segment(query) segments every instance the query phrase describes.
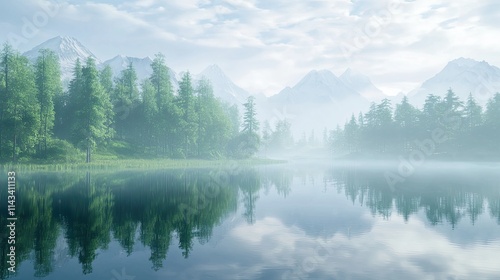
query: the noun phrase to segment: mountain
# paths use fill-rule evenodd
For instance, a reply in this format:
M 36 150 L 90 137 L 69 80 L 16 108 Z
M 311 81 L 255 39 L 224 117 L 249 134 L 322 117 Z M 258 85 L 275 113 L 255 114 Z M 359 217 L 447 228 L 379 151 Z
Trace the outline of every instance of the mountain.
M 408 94 L 411 101 L 417 104 L 423 104 L 427 95 L 431 93 L 440 96 L 444 96 L 450 87 L 464 102 L 470 93 L 474 96 L 479 103 L 485 104 L 490 97 L 496 92 L 500 92 L 500 70 L 498 67 L 491 65 L 484 61 L 478 61 L 468 58 L 459 58 L 449 62 L 439 73 L 427 80 L 418 88 L 412 91 Z
M 270 101 L 273 102 L 294 104 L 315 103 L 322 103 L 342 100 L 348 98 L 359 97 L 359 94 L 354 90 L 348 87 L 347 85 L 328 70 L 312 70 L 305 76 L 294 86 L 292 88 L 287 87 L 275 95 L 270 97 Z
M 142 82 L 144 79 L 148 79 L 152 73 L 151 63 L 154 61 L 150 57 L 140 58 L 118 55 L 111 59 L 106 61 L 99 65 L 99 70 L 109 65 L 111 68 L 113 73 L 113 77 L 119 76 L 121 72 L 127 68 L 131 62 L 137 74 L 138 83 Z M 170 68 L 168 68 L 170 76 L 171 83 L 175 89 L 179 88 L 178 87 L 178 77 L 176 73 Z
M 96 64 L 100 64 L 101 62 L 94 54 L 73 37 L 61 36 L 57 36 L 57 37 L 50 39 L 35 47 L 29 51 L 23 54 L 24 55 L 33 62 L 35 61 L 39 54 L 39 50 L 44 49 L 49 49 L 55 52 L 59 59 L 61 68 L 61 73 L 63 81 L 69 80 L 72 76 L 75 63 L 78 58 L 83 64 L 89 56 L 96 60 Z
M 88 57 L 95 58 L 98 69 L 102 69 L 106 66 L 110 66 L 113 73 L 113 77 L 119 76 L 122 70 L 126 69 L 131 62 L 136 71 L 139 83 L 150 77 L 152 70 L 151 66 L 152 60 L 150 57 L 140 58 L 118 55 L 104 62 L 102 62 L 89 50 L 74 38 L 70 37 L 59 36 L 48 40 L 37 46 L 24 54 L 34 63 L 39 54 L 39 50 L 47 48 L 55 52 L 60 61 L 63 84 L 67 85 L 72 77 L 75 63 L 78 58 L 84 64 Z M 232 82 L 217 65 L 211 65 L 199 74 L 195 76 L 193 85 L 196 86 L 197 80 L 205 78 L 211 81 L 214 91 L 214 95 L 231 104 L 243 104 L 250 94 Z M 178 81 L 180 76 L 173 69 L 169 68 L 171 83 L 176 92 L 178 88 Z
M 266 110 L 264 111 L 263 118 L 269 120 L 272 127 L 276 121 L 285 118 L 291 122 L 294 135 L 296 137 L 300 136 L 304 132 L 308 135 L 313 129 L 317 135 L 320 135 L 325 128 L 332 130 L 337 123 L 343 124 L 350 116 L 354 112 L 365 111 L 369 106 L 368 102 L 361 94 L 334 75 L 331 71 L 325 70 L 313 70 L 306 74 L 294 87 L 287 87 L 275 95 L 270 97 Z
M 383 99 L 387 97 L 383 92 L 374 85 L 368 77 L 350 68 L 348 68 L 339 78 L 342 82 L 350 88 L 357 92 L 362 96 L 370 101 L 378 101 Z
M 243 104 L 247 98 L 250 94 L 246 91 L 237 85 L 228 78 L 219 66 L 215 65 L 210 65 L 200 73 L 194 77 L 196 81 L 204 78 L 210 80 L 213 88 L 214 95 L 231 104 Z

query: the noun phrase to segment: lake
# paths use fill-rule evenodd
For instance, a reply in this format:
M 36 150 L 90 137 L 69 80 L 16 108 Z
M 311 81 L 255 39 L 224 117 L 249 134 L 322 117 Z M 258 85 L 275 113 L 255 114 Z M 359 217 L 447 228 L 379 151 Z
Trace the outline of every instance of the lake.
M 451 164 L 437 163 L 425 164 L 395 184 L 388 182 L 387 174 L 397 169 L 394 163 L 378 163 L 334 164 L 306 162 L 248 167 L 233 166 L 216 169 L 127 170 L 111 172 L 17 172 L 16 177 L 16 274 L 9 274 L 7 212 L 7 174 L 2 174 L 1 205 L 1 279 L 109 279 L 116 280 L 151 279 L 500 279 L 500 165 L 484 163 Z

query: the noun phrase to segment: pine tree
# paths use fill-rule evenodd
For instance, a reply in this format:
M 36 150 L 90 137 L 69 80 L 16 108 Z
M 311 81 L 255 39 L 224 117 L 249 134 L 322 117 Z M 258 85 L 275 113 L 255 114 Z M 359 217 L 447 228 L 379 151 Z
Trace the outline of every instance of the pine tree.
M 54 98 L 62 94 L 62 90 L 60 68 L 58 59 L 56 55 L 53 51 L 46 49 L 41 49 L 35 65 L 35 72 L 37 91 L 37 98 L 40 105 L 40 111 L 39 120 L 40 126 L 38 131 L 39 135 L 38 147 L 37 147 L 39 155 L 45 157 L 47 156 L 47 141 L 51 136 L 54 125 L 55 117 Z
M 108 135 L 108 139 L 113 136 L 115 131 L 113 127 L 114 121 L 114 115 L 113 106 L 112 102 L 111 97 L 114 91 L 114 87 L 112 79 L 113 74 L 110 66 L 106 65 L 99 73 L 99 80 L 104 92 L 107 97 L 105 98 L 110 100 L 110 102 L 105 109 L 106 120 L 105 123 L 106 131 L 106 135 Z
M 10 159 L 14 162 L 18 161 L 19 156 L 30 156 L 34 151 L 38 138 L 40 107 L 37 100 L 37 91 L 35 83 L 35 78 L 33 70 L 27 58 L 14 51 L 10 45 L 5 44 L 1 53 L 0 64 L 0 70 L 1 74 L 0 79 L 0 134 L 0 159 Z
M 194 91 L 191 80 L 191 76 L 189 72 L 186 72 L 179 83 L 179 88 L 178 93 L 177 102 L 181 116 L 180 117 L 179 129 L 181 134 L 181 142 L 183 147 L 181 148 L 185 157 L 187 157 L 191 154 L 190 151 L 190 147 L 194 146 L 197 140 L 196 137 L 196 132 L 197 128 L 196 123 L 197 116 L 196 115 L 195 108 Z
M 146 80 L 141 84 L 142 94 L 142 111 L 141 113 L 144 123 L 142 126 L 143 131 L 142 136 L 144 147 L 150 147 L 156 145 L 159 141 L 155 138 L 159 136 L 157 132 L 159 130 L 158 123 L 156 119 L 158 115 L 158 104 L 156 103 L 155 88 L 150 80 Z
M 353 113 L 352 115 L 350 121 L 345 124 L 344 129 L 344 133 L 345 141 L 347 145 L 347 151 L 351 153 L 357 151 L 358 149 L 359 133 L 359 125 Z
M 132 113 L 139 105 L 139 91 L 137 85 L 137 74 L 131 62 L 126 69 L 122 70 L 119 77 L 116 78 L 115 87 L 111 99 L 113 105 L 114 117 L 115 115 L 114 121 L 117 139 L 125 139 L 127 135 L 127 130 L 131 134 L 130 122 L 131 123 L 130 117 Z
M 420 111 L 410 104 L 407 96 L 404 96 L 400 104 L 397 104 L 394 115 L 394 120 L 397 131 L 396 135 L 397 139 L 402 145 L 403 150 L 409 150 L 411 147 L 411 143 L 418 135 L 418 124 L 419 119 Z
M 475 127 L 481 126 L 482 122 L 482 110 L 481 106 L 477 104 L 477 103 L 470 92 L 468 97 L 464 111 L 465 126 L 465 130 L 469 131 Z
M 231 135 L 231 121 L 228 114 L 223 105 L 219 100 L 214 97 L 212 87 L 209 80 L 202 79 L 199 82 L 196 89 L 196 102 L 197 120 L 196 133 L 197 153 L 198 157 L 211 158 L 221 157 L 221 154 L 226 146 Z
M 259 127 L 259 123 L 256 117 L 257 114 L 255 104 L 255 98 L 251 95 L 244 104 L 245 111 L 243 115 L 244 117 L 242 126 L 243 128 L 240 134 L 234 138 L 232 140 L 229 146 L 230 152 L 234 157 L 245 158 L 250 157 L 258 151 L 260 144 L 260 138 L 257 132 Z
M 110 131 L 107 125 L 109 121 L 109 117 L 108 113 L 112 106 L 109 97 L 100 83 L 99 73 L 96 68 L 94 59 L 89 58 L 82 70 L 81 86 L 80 90 L 75 98 L 78 105 L 75 115 L 79 121 L 74 124 L 73 128 L 73 132 L 78 145 L 82 147 L 86 150 L 86 163 L 91 162 L 91 155 L 93 150 L 97 144 L 111 137 L 112 131 Z
M 164 154 L 173 154 L 175 146 L 173 145 L 174 136 L 179 136 L 176 132 L 180 114 L 178 107 L 174 106 L 173 101 L 174 98 L 172 86 L 170 82 L 169 70 L 165 63 L 165 58 L 163 54 L 159 53 L 155 57 L 151 65 L 153 72 L 149 78 L 154 89 L 155 102 L 158 109 L 157 114 L 153 121 L 157 123 L 152 127 L 156 128 L 152 131 L 154 135 L 153 137 L 156 141 L 157 153 L 160 152 Z
M 243 126 L 243 131 L 244 133 L 253 134 L 257 133 L 257 132 L 259 128 L 259 123 L 256 117 L 257 114 L 255 104 L 255 97 L 251 96 L 249 96 L 246 103 L 244 103 L 245 113 L 244 111 Z

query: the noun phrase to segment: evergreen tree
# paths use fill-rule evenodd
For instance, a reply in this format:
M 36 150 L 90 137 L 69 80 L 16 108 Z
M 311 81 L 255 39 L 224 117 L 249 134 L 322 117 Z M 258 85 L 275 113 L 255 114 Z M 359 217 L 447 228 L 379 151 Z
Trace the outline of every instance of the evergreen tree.
M 288 120 L 284 119 L 285 120 L 280 120 L 276 123 L 274 132 L 272 135 L 273 142 L 274 142 L 278 149 L 285 149 L 290 148 L 293 144 L 294 141 L 293 138 L 291 130 L 291 124 Z
M 116 78 L 115 83 L 115 88 L 111 97 L 111 100 L 113 105 L 115 129 L 117 138 L 124 139 L 127 137 L 127 130 L 132 135 L 131 119 L 130 117 L 135 109 L 139 106 L 139 91 L 137 85 L 137 74 L 131 62 L 126 69 L 122 70 L 119 77 Z
M 424 104 L 421 117 L 421 121 L 426 130 L 424 133 L 428 134 L 434 129 L 441 126 L 440 120 L 442 119 L 442 110 L 440 106 L 442 102 L 440 97 L 432 94 L 427 96 Z
M 246 103 L 244 103 L 245 113 L 244 111 L 243 126 L 243 132 L 250 134 L 252 134 L 257 133 L 257 132 L 259 128 L 259 123 L 256 117 L 257 114 L 255 104 L 255 97 L 251 96 L 249 96 Z
M 80 60 L 77 58 L 73 70 L 73 76 L 69 83 L 67 94 L 62 94 L 56 97 L 55 108 L 55 122 L 54 133 L 56 137 L 68 140 L 75 144 L 78 140 L 73 136 L 74 125 L 79 121 L 77 118 L 75 113 L 79 106 L 79 97 L 81 94 L 83 81 L 82 66 Z
M 419 118 L 420 112 L 419 110 L 409 103 L 407 96 L 404 96 L 400 104 L 397 104 L 395 109 L 394 118 L 395 124 L 397 131 L 396 136 L 397 134 L 398 141 L 402 146 L 402 150 L 407 150 L 411 149 L 412 142 L 418 135 Z
M 40 124 L 38 132 L 39 136 L 37 149 L 40 156 L 47 157 L 47 142 L 52 135 L 55 117 L 54 100 L 56 96 L 60 96 L 62 92 L 61 78 L 59 61 L 56 55 L 53 51 L 46 49 L 41 49 L 35 65 L 35 73 L 37 92 L 37 98 L 40 106 L 39 123 Z
M 155 88 L 150 80 L 146 80 L 141 84 L 142 92 L 142 118 L 144 121 L 142 128 L 143 131 L 142 136 L 143 143 L 145 147 L 150 147 L 157 144 L 159 140 L 155 138 L 161 136 L 158 134 L 159 128 L 158 123 L 156 119 L 158 115 L 158 105 L 156 102 Z
M 212 87 L 209 81 L 204 79 L 200 80 L 196 89 L 197 125 L 197 154 L 199 157 L 210 158 L 214 158 L 221 157 L 221 153 L 226 146 L 231 135 L 231 121 L 222 103 L 214 97 Z
M 269 123 L 270 122 L 266 120 L 264 123 L 263 129 L 262 132 L 262 141 L 264 146 L 267 152 L 267 149 L 271 143 L 272 137 L 273 132 Z
M 486 107 L 485 118 L 484 120 L 487 127 L 492 130 L 499 130 L 500 128 L 500 93 L 496 93 L 488 102 Z
M 172 145 L 172 141 L 177 134 L 178 124 L 180 113 L 177 108 L 173 103 L 173 99 L 174 99 L 172 86 L 170 82 L 169 70 L 165 63 L 165 58 L 163 54 L 159 53 L 155 57 L 151 65 L 153 71 L 150 77 L 151 83 L 154 89 L 155 102 L 158 109 L 157 114 L 154 118 L 154 120 L 157 124 L 152 127 L 156 128 L 152 132 L 156 141 L 157 153 L 159 152 L 163 154 L 173 154 L 174 150 L 174 145 Z
M 111 67 L 107 64 L 99 73 L 99 79 L 102 87 L 107 98 L 112 102 L 111 96 L 112 96 L 114 89 L 112 78 L 113 75 Z M 106 128 L 106 133 L 109 137 L 107 139 L 114 135 L 115 130 L 113 128 L 114 119 L 114 115 L 113 106 L 110 102 L 105 109 L 106 120 L 105 124 Z
M 180 116 L 179 131 L 181 136 L 182 152 L 185 157 L 189 157 L 191 153 L 190 154 L 190 149 L 194 146 L 197 140 L 196 138 L 197 126 L 197 118 L 195 110 L 194 90 L 192 85 L 190 72 L 186 72 L 182 77 L 179 83 L 179 87 L 177 99 L 177 103 L 180 110 Z
M 103 89 L 107 94 L 111 96 L 113 92 L 114 88 L 112 77 L 113 77 L 113 73 L 111 67 L 107 64 L 99 73 L 99 80 Z
M 357 151 L 358 149 L 359 133 L 359 126 L 353 113 L 350 120 L 350 121 L 345 124 L 344 129 L 344 133 L 345 141 L 347 145 L 347 151 L 351 153 Z
M 237 137 L 233 138 L 229 146 L 230 153 L 235 157 L 244 158 L 250 157 L 258 151 L 260 144 L 260 138 L 257 132 L 259 127 L 259 123 L 256 117 L 257 114 L 255 104 L 255 97 L 250 96 L 244 104 L 245 109 L 243 123 L 243 128 L 241 132 Z
M 0 82 L 0 159 L 6 160 L 10 158 L 15 163 L 20 156 L 29 156 L 33 154 L 35 146 L 38 140 L 38 132 L 40 125 L 39 121 L 40 109 L 37 98 L 37 92 L 33 70 L 27 58 L 14 51 L 10 45 L 5 44 L 0 56 Z
M 86 63 L 85 67 L 82 68 L 81 86 L 80 90 L 75 98 L 78 105 L 75 115 L 79 121 L 74 124 L 73 129 L 73 134 L 76 140 L 76 144 L 82 147 L 86 150 L 86 163 L 91 162 L 91 157 L 92 151 L 98 143 L 111 137 L 112 132 L 108 128 L 109 117 L 108 113 L 112 106 L 109 97 L 100 83 L 99 73 L 96 68 L 95 61 L 90 57 Z
M 473 97 L 472 94 L 469 94 L 464 111 L 465 126 L 465 130 L 469 131 L 476 127 L 480 126 L 482 123 L 482 109 L 480 105 L 479 106 Z

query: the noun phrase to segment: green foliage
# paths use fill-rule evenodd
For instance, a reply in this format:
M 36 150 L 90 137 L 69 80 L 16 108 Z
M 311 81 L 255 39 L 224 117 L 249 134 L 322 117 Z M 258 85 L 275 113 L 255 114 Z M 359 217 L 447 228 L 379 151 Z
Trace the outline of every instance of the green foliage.
M 74 163 L 81 162 L 85 158 L 83 153 L 72 145 L 72 144 L 65 140 L 55 139 L 50 139 L 47 145 L 47 148 L 45 154 L 42 158 L 45 162 L 60 163 Z
M 247 132 L 251 134 L 259 132 L 258 131 L 259 127 L 259 123 L 256 117 L 257 114 L 255 104 L 255 97 L 251 96 L 249 96 L 246 103 L 243 104 L 245 111 L 243 117 L 243 132 Z
M 40 106 L 37 99 L 37 91 L 35 83 L 35 76 L 32 68 L 27 58 L 14 51 L 10 45 L 5 44 L 0 56 L 0 160 L 5 161 L 10 160 L 14 162 L 20 157 L 29 157 L 34 153 L 35 145 L 39 139 L 40 117 Z
M 275 151 L 285 150 L 286 149 L 291 148 L 294 143 L 293 137 L 291 131 L 291 124 L 288 120 L 284 119 L 285 120 L 278 120 L 275 125 L 275 129 L 273 131 L 270 127 L 269 123 L 266 121 L 264 124 L 262 140 L 263 144 L 266 149 L 271 149 Z
M 252 156 L 258 149 L 260 144 L 254 98 L 250 97 L 245 105 L 244 122 L 240 133 L 240 119 L 237 105 L 229 105 L 214 97 L 212 86 L 208 80 L 202 80 L 194 86 L 190 73 L 186 72 L 179 83 L 178 95 L 174 95 L 170 79 L 170 71 L 162 54 L 157 54 L 151 65 L 152 75 L 142 83 L 139 91 L 136 71 L 131 63 L 113 82 L 113 72 L 109 66 L 98 72 L 94 60 L 90 58 L 82 64 L 78 59 L 75 64 L 72 77 L 66 91 L 62 90 L 60 67 L 56 55 L 50 50 L 41 50 L 35 65 L 30 65 L 27 59 L 5 44 L 0 60 L 0 160 L 6 162 L 24 161 L 69 162 L 81 158 L 81 151 L 85 151 L 87 163 L 91 162 L 92 155 L 96 153 L 98 159 L 114 159 L 126 157 L 152 157 L 217 159 L 232 156 L 243 158 Z M 290 143 L 290 125 L 285 122 L 277 125 L 275 137 L 277 143 Z
M 92 151 L 98 143 L 112 136 L 112 132 L 109 128 L 111 104 L 109 97 L 102 86 L 99 79 L 99 74 L 97 70 L 93 58 L 87 60 L 86 66 L 82 68 L 82 72 L 81 81 L 76 81 L 79 87 L 74 100 L 78 106 L 74 116 L 80 121 L 74 123 L 72 127 L 74 140 L 76 145 L 85 149 L 87 155 L 86 162 L 90 162 Z
M 37 150 L 38 154 L 43 157 L 47 157 L 47 143 L 51 137 L 55 119 L 54 100 L 56 96 L 60 96 L 62 92 L 61 78 L 59 61 L 56 55 L 53 51 L 46 49 L 41 49 L 35 65 L 35 79 L 37 90 L 37 98 L 40 105 L 39 120 L 39 124 L 40 124 L 38 132 L 39 136 Z
M 197 121 L 199 119 L 195 110 L 195 100 L 193 87 L 190 73 L 186 72 L 182 77 L 179 86 L 178 94 L 176 100 L 176 104 L 178 108 L 179 115 L 179 123 L 177 127 L 180 147 L 182 153 L 185 157 L 189 157 L 193 155 L 197 140 Z M 202 108 L 198 107 L 198 111 Z M 198 105 L 202 105 L 199 102 Z
M 173 102 L 173 90 L 170 81 L 169 70 L 165 63 L 165 57 L 161 54 L 157 54 L 151 66 L 153 70 L 150 78 L 151 88 L 146 89 L 148 90 L 152 89 L 152 93 L 143 93 L 146 101 L 146 95 L 152 95 L 144 106 L 148 106 L 152 105 L 154 107 L 146 107 L 145 109 L 148 113 L 147 118 L 150 118 L 150 122 L 146 125 L 151 133 L 152 143 L 154 146 L 156 154 L 165 155 L 172 155 L 175 149 L 173 141 L 176 135 L 176 125 L 179 121 L 180 113 L 178 109 Z
M 223 154 L 226 146 L 232 134 L 231 130 L 232 123 L 228 116 L 222 103 L 214 97 L 212 87 L 208 80 L 201 80 L 198 84 L 196 91 L 197 130 L 197 156 L 203 158 L 220 158 Z
M 442 133 L 446 140 L 442 143 L 433 143 L 434 147 L 432 153 L 445 155 L 449 157 L 460 156 L 500 156 L 500 145 L 498 145 L 498 137 L 500 137 L 500 97 L 498 93 L 489 100 L 484 115 L 482 109 L 470 94 L 465 105 L 450 88 L 443 99 L 432 94 L 427 97 L 422 110 L 418 109 L 411 105 L 406 97 L 397 105 L 392 119 L 392 109 L 388 100 L 384 100 L 379 104 L 372 104 L 369 111 L 365 114 L 360 114 L 357 122 L 353 115 L 350 120 L 345 124 L 343 129 L 339 127 L 335 130 L 330 132 L 329 141 L 331 146 L 336 154 L 342 154 L 358 152 L 373 153 L 394 153 L 409 152 L 420 148 L 417 142 L 426 139 L 431 139 L 434 133 Z
M 235 158 L 239 158 L 240 159 L 244 158 L 248 158 L 255 154 L 258 150 L 260 146 L 260 138 L 258 134 L 254 133 L 243 132 L 236 137 L 230 140 L 228 147 L 229 155 Z
M 131 129 L 131 123 L 136 116 L 134 114 L 140 104 L 139 95 L 139 90 L 137 86 L 137 74 L 131 62 L 124 71 L 122 71 L 115 81 L 115 87 L 111 95 L 111 103 L 113 104 L 114 124 L 117 139 L 130 139 L 136 136 L 133 131 L 139 127 L 134 127 L 135 129 Z

